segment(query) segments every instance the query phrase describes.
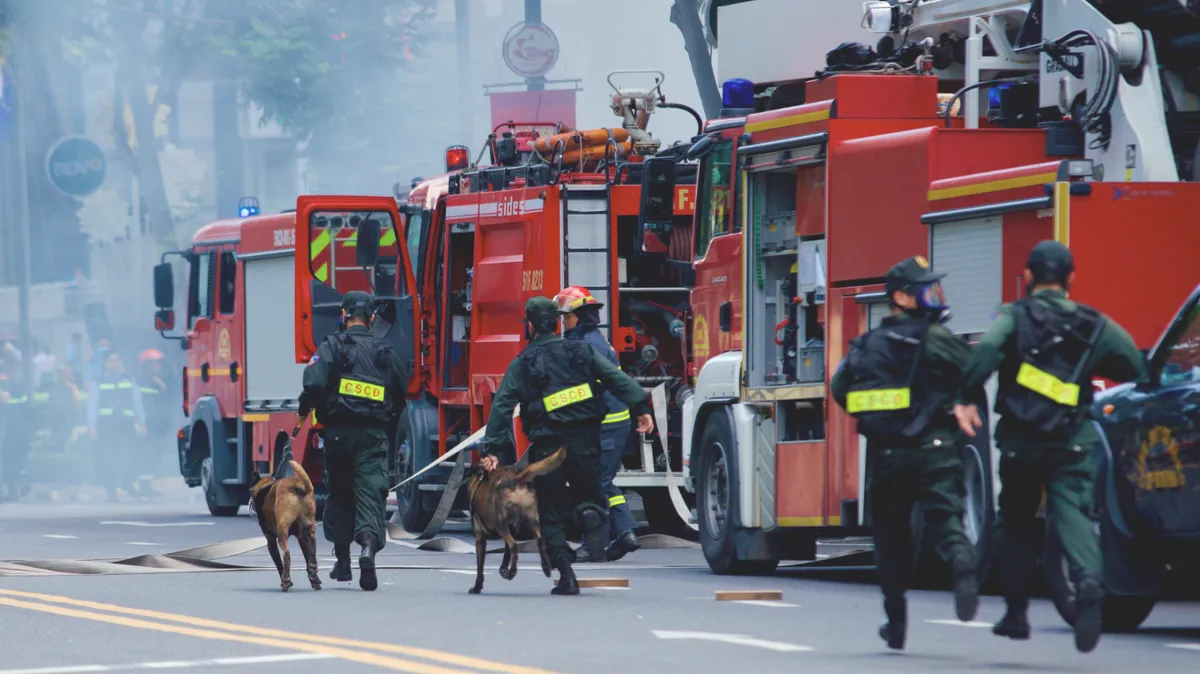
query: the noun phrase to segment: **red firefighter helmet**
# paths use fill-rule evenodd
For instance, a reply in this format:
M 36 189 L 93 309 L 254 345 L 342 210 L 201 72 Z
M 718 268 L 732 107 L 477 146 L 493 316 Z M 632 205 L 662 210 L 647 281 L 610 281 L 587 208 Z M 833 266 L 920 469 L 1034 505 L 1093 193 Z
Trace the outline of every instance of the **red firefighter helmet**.
M 583 287 L 577 286 L 574 286 L 563 289 L 554 299 L 560 314 L 567 314 L 572 313 L 581 307 L 594 305 L 602 308 L 603 304 L 594 298 L 589 290 Z
M 158 349 L 151 348 L 142 352 L 139 359 L 142 364 L 152 360 L 161 360 L 164 356 Z

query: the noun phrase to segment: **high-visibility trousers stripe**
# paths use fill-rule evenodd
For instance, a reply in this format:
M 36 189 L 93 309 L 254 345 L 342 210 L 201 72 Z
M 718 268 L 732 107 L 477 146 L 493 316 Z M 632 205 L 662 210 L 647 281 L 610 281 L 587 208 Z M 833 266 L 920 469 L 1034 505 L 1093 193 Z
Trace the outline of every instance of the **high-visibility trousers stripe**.
M 609 498 L 609 504 L 610 508 L 620 505 L 626 504 L 626 498 L 623 494 L 619 494 Z
M 630 420 L 630 412 L 628 409 L 623 411 L 606 415 L 602 423 L 605 424 L 617 423 Z

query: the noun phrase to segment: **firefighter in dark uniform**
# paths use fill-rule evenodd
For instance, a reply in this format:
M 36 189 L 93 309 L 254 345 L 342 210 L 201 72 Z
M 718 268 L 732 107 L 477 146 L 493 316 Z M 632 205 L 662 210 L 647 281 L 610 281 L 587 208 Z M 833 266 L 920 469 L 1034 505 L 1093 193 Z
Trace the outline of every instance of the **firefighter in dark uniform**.
M 1029 639 L 1030 629 L 1026 613 L 1037 544 L 1035 518 L 1045 489 L 1047 526 L 1052 527 L 1061 540 L 1077 592 L 1076 648 L 1089 653 L 1099 641 L 1101 628 L 1102 562 L 1099 541 L 1092 519 L 1094 504 L 1093 446 L 1100 440 L 1087 419 L 1094 375 L 1121 382 L 1139 379 L 1144 371 L 1144 359 L 1126 330 L 1094 309 L 1067 298 L 1074 276 L 1073 256 L 1063 244 L 1044 240 L 1032 249 L 1023 274 L 1030 296 L 1001 307 L 995 321 L 978 344 L 964 376 L 963 390 L 980 385 L 998 370 L 996 445 L 1001 449 L 998 533 L 998 561 L 1002 572 L 1007 611 L 992 633 L 1014 639 Z M 961 394 L 954 410 L 963 431 L 971 436 L 983 424 L 977 408 Z
M 924 258 L 919 256 L 899 262 L 884 276 L 891 313 L 877 327 L 851 341 L 849 353 L 831 380 L 831 390 L 836 402 L 857 419 L 858 432 L 867 438 L 868 493 L 880 583 L 887 620 L 878 632 L 891 649 L 904 649 L 907 620 L 906 593 L 914 556 L 911 517 L 915 503 L 920 505 L 924 516 L 924 534 L 951 568 L 957 618 L 972 621 L 978 608 L 978 587 L 974 549 L 962 528 L 964 486 L 962 461 L 952 403 L 971 351 L 968 345 L 940 324 L 947 311 L 940 284 L 943 274 L 933 274 Z
M 493 400 L 485 435 L 479 446 L 484 467 L 491 470 L 499 463 L 495 454 L 505 454 L 512 446 L 512 414 L 518 403 L 524 430 L 533 445 L 528 449 L 530 462 L 540 461 L 565 446 L 568 451 L 563 465 L 552 473 L 535 478 L 540 523 L 551 563 L 560 573 L 559 583 L 551 592 L 556 595 L 575 595 L 580 592 L 572 567 L 574 555 L 566 540 L 564 525 L 571 512 L 571 490 L 579 496 L 577 512 L 592 559 L 605 556 L 605 526 L 608 516 L 601 476 L 600 430 L 607 411 L 600 394 L 603 389 L 613 392 L 638 418 L 638 432 L 650 432 L 653 428 L 647 397 L 640 386 L 585 342 L 563 339 L 555 334 L 559 317 L 557 304 L 547 297 L 532 297 L 525 306 L 525 331 L 530 343 L 510 365 Z
M 141 390 L 146 406 L 147 424 L 147 438 L 142 451 L 144 463 L 137 482 L 139 489 L 145 496 L 157 496 L 162 495 L 152 487 L 152 481 L 161 463 L 161 455 L 157 450 L 164 445 L 163 441 L 169 429 L 170 415 L 166 384 L 162 377 L 163 352 L 153 348 L 144 350 L 139 358 L 142 367 Z
M 136 468 L 135 436 L 146 436 L 143 400 L 138 383 L 125 372 L 119 351 L 107 351 L 104 357 L 104 372 L 91 382 L 88 395 L 87 422 L 96 453 L 94 460 L 105 486 L 110 501 L 116 501 L 119 487 L 123 489 L 133 498 L 141 495 L 132 482 Z
M 609 532 L 605 539 L 610 543 L 605 557 L 593 559 L 585 545 L 576 551 L 575 562 L 591 562 L 616 561 L 641 547 L 634 532 L 636 524 L 623 492 L 613 483 L 630 439 L 632 425 L 629 408 L 610 392 L 606 391 L 601 396 L 608 412 L 602 422 L 600 434 L 602 483 L 608 499 L 609 517 Z M 565 339 L 586 342 L 615 366 L 619 366 L 615 349 L 599 329 L 601 304 L 586 288 L 576 286 L 565 289 L 554 298 L 562 317 Z
M 359 563 L 361 589 L 372 592 L 378 587 L 374 556 L 386 543 L 386 502 L 389 489 L 388 454 L 388 431 L 403 408 L 410 372 L 389 345 L 370 332 L 375 303 L 370 293 L 351 290 L 341 304 L 343 328 L 322 343 L 304 371 L 300 408 L 301 418 L 315 408 L 316 418 L 324 427 L 324 464 L 329 493 L 323 520 L 325 539 L 333 543 L 336 562 L 330 576 L 335 581 L 351 581 L 350 544 L 356 541 L 361 547 Z
M 38 408 L 24 383 L 19 362 L 4 383 L 5 392 L 0 396 L 0 453 L 0 481 L 3 485 L 0 501 L 8 500 L 17 501 L 28 492 L 29 488 L 23 477 L 31 447 L 36 433 Z

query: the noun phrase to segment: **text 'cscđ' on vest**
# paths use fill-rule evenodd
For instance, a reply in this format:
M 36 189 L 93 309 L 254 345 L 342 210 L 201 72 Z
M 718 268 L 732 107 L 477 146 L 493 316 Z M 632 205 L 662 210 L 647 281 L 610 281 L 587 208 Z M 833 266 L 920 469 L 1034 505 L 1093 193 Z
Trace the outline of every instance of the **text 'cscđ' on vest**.
M 870 439 L 917 438 L 924 433 L 939 403 L 936 396 L 926 395 L 931 388 L 927 368 L 918 367 L 930 324 L 919 319 L 885 323 L 852 340 L 846 369 L 850 377 L 846 406 L 847 412 L 857 419 L 858 432 Z
M 520 357 L 528 374 L 523 399 L 530 401 L 528 407 L 522 406 L 521 417 L 526 427 L 548 423 L 556 425 L 577 425 L 592 421 L 598 423 L 606 416 L 607 410 L 598 390 L 593 390 L 591 357 L 591 347 L 583 342 L 562 340 L 534 342 L 523 351 Z
M 1012 304 L 1016 340 L 1010 340 L 999 375 L 999 393 L 995 411 L 1026 427 L 1055 439 L 1068 440 L 1073 437 L 1092 399 L 1091 373 L 1083 370 L 1106 324 L 1104 317 L 1092 308 L 1077 304 L 1076 312 L 1065 312 L 1034 298 L 1025 298 Z
M 392 396 L 387 387 L 388 360 L 391 346 L 367 334 L 338 333 L 329 337 L 331 349 L 334 355 L 333 368 L 335 374 L 336 389 L 330 391 L 326 409 L 320 412 L 323 423 L 342 423 L 366 420 L 372 420 L 383 423 L 390 421 L 394 412 Z

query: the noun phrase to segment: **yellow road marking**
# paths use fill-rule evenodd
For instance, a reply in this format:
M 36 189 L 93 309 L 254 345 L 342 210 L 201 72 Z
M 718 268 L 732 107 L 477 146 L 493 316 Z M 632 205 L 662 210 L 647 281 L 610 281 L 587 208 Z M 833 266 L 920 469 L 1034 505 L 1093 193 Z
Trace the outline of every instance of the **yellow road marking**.
M 258 627 L 143 609 L 77 599 L 61 596 L 4 589 L 0 589 L 0 594 L 37 600 L 53 604 L 62 604 L 181 623 L 191 626 L 226 630 L 276 639 L 285 639 L 289 647 L 300 648 L 291 644 L 303 643 L 312 646 L 338 646 L 375 650 L 421 658 L 468 668 L 510 674 L 555 674 L 548 670 L 502 663 L 424 648 L 300 633 L 292 631 Z M 16 605 L 37 610 L 71 610 L 1 598 L 0 604 Z M 85 617 L 95 619 L 134 620 L 79 611 Z M 135 621 L 138 627 L 184 629 L 178 627 Z M 434 668 L 430 670 L 400 670 L 405 671 L 454 672 L 461 671 Z M 225 638 L 224 633 L 212 633 L 220 636 L 204 638 Z M 307 652 L 333 653 L 327 649 Z M 278 641 L 269 641 L 273 645 L 279 646 Z M 336 653 L 338 657 L 352 658 Z M 424 666 L 414 662 L 413 666 Z M 229 637 L 242 637 L 236 634 Z
M 350 650 L 306 643 L 300 638 L 294 637 L 285 641 L 170 625 L 157 624 L 147 621 L 11 599 L 0 598 L 0 604 L 20 608 L 136 628 L 172 633 L 206 639 L 237 642 L 329 655 L 352 661 L 415 674 L 462 674 L 469 670 L 451 669 Z

